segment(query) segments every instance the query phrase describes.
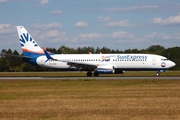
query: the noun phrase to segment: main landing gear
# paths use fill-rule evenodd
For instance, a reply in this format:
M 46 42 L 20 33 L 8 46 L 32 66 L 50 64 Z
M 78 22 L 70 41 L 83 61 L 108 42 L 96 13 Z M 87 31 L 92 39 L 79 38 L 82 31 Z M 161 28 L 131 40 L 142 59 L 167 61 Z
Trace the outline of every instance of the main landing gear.
M 92 76 L 92 72 L 90 71 L 88 71 L 87 74 L 88 77 L 91 77 Z M 96 77 L 100 75 L 96 72 L 94 72 L 94 76 Z
M 91 77 L 92 76 L 92 72 L 90 71 L 88 71 L 87 74 L 88 77 Z

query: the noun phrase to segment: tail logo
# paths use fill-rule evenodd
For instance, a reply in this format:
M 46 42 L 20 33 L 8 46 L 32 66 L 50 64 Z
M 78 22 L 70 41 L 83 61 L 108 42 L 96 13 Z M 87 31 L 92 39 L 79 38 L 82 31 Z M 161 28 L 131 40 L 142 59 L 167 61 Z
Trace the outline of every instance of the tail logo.
M 20 42 L 22 47 L 24 47 L 24 45 L 28 42 L 29 42 L 33 43 L 34 47 L 40 47 L 38 45 L 31 36 L 27 33 L 25 34 L 24 32 L 23 35 L 20 35 Z

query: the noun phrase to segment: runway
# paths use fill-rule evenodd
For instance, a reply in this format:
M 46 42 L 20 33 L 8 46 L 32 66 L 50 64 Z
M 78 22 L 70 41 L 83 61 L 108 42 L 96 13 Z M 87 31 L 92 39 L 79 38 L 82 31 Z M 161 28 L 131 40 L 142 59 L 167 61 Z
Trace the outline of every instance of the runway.
M 0 77 L 0 80 L 180 80 L 180 77 Z

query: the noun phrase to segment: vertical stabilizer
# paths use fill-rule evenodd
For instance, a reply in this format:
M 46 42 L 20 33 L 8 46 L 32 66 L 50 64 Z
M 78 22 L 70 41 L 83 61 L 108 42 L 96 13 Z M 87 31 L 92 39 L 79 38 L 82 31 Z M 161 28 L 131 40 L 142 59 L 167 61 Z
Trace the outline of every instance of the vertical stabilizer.
M 28 56 L 36 54 L 44 54 L 44 52 L 41 48 L 32 37 L 23 26 L 17 26 L 17 29 L 20 42 L 23 53 L 24 56 Z

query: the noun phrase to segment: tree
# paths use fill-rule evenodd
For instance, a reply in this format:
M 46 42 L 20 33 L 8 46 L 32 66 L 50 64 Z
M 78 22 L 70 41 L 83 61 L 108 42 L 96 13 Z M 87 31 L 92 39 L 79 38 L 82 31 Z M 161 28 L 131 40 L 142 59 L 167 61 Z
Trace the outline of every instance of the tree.
M 137 49 L 132 49 L 131 52 L 134 53 L 139 53 L 141 52 Z
M 92 47 L 83 47 L 82 49 L 81 47 L 81 52 L 84 54 L 88 54 L 89 52 L 94 53 L 94 48 Z
M 83 51 L 82 50 L 79 46 L 76 50 L 76 54 L 82 54 Z
M 98 46 L 95 51 L 96 54 L 100 54 L 101 52 L 101 50 Z
M 53 53 L 57 53 L 56 49 L 54 48 L 46 48 L 46 50 Z
M 9 56 L 9 64 L 10 68 L 12 71 L 16 71 L 20 69 L 20 64 L 21 66 L 22 61 L 21 57 L 11 56 Z M 13 53 L 11 54 L 13 55 L 15 55 L 19 56 L 19 54 L 15 49 Z
M 65 54 L 73 54 L 75 50 L 73 49 L 75 48 L 70 48 L 63 45 L 63 46 L 60 47 L 57 51 L 57 53 L 62 54 L 62 53 Z
M 123 52 L 125 53 L 132 53 L 131 49 L 128 49 Z
M 106 53 L 111 53 L 111 50 L 108 48 L 106 47 L 104 47 L 101 49 L 101 53 L 105 54 Z
M 148 48 L 147 49 L 148 52 L 151 53 L 157 54 L 161 54 L 165 49 L 163 46 L 157 45 L 153 45 Z
M 0 58 L 0 70 L 1 72 L 5 72 L 9 70 L 9 67 L 6 60 L 4 58 Z

